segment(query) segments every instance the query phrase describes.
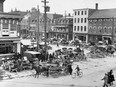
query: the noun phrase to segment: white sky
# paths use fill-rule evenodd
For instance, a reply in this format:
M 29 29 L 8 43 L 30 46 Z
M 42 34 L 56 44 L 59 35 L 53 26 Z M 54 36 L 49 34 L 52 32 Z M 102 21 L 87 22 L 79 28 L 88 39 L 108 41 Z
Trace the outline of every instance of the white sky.
M 104 9 L 111 8 L 116 8 L 116 0 L 47 0 L 50 2 L 46 5 L 50 6 L 50 13 L 55 13 L 64 14 L 66 10 L 67 13 L 73 13 L 73 9 L 86 8 L 95 8 L 95 4 L 96 2 L 100 5 L 98 6 L 101 10 L 102 9 L 106 8 Z M 11 11 L 12 8 L 14 10 L 16 8 L 19 10 L 24 11 L 29 10 L 33 7 L 37 7 L 37 5 L 39 5 L 40 11 L 43 12 L 43 3 L 41 1 L 43 0 L 6 0 L 4 4 L 4 11 L 6 12 Z

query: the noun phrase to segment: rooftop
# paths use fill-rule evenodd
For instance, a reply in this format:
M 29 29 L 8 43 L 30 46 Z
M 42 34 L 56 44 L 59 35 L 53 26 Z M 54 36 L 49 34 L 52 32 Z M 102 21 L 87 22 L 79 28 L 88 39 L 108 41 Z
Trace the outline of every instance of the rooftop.
M 1 12 L 0 13 L 0 18 L 21 18 L 20 14 L 9 13 Z
M 89 18 L 109 18 L 116 17 L 116 8 L 114 9 L 103 9 L 97 10 L 94 12 L 93 13 Z

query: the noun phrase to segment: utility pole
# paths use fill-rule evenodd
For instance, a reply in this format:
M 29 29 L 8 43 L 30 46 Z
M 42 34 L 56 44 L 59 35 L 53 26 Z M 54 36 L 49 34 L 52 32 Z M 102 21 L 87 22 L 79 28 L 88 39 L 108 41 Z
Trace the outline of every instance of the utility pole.
M 41 2 L 45 3 L 44 4 L 44 32 L 45 44 L 45 60 L 47 56 L 46 57 L 47 49 L 47 42 L 46 44 L 47 40 L 46 30 L 47 18 L 47 12 L 49 12 L 49 6 L 46 5 L 46 3 L 50 3 L 49 2 L 45 0 Z
M 112 44 L 114 44 L 114 16 L 112 19 Z
M 65 13 L 65 29 L 67 32 L 66 20 L 66 10 Z M 66 31 L 65 39 L 68 40 L 68 35 Z
M 40 16 L 39 6 L 37 6 L 37 30 L 36 35 L 37 47 L 37 53 L 39 50 L 39 40 L 40 42 L 39 38 L 40 39 L 39 35 L 40 37 L 39 28 L 39 14 Z

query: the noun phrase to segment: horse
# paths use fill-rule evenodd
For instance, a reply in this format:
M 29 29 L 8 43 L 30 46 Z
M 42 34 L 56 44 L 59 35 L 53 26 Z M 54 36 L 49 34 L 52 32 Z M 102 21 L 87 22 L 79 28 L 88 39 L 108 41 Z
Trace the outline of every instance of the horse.
M 36 72 L 34 76 L 35 76 L 35 79 L 37 77 L 38 78 L 40 77 L 38 76 L 42 74 L 48 77 L 49 75 L 49 68 L 48 67 L 44 67 L 40 65 L 38 66 L 33 67 L 33 70 L 34 68 Z

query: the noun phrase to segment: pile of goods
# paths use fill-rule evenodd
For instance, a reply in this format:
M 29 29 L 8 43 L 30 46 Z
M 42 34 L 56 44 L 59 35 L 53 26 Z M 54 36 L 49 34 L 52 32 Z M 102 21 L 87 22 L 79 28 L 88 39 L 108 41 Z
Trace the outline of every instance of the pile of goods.
M 101 47 L 92 46 L 89 53 L 88 52 L 87 57 L 92 58 L 105 58 L 106 54 L 106 52 L 105 48 Z

